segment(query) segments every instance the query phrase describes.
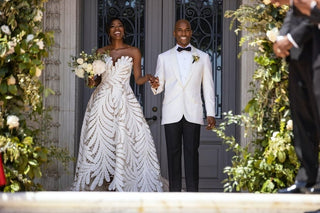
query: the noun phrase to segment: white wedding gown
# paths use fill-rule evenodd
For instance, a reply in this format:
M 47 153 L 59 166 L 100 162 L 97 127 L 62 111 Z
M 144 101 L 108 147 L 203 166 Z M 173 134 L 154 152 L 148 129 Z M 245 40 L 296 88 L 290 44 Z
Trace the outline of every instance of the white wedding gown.
M 107 71 L 102 74 L 101 82 L 92 95 L 88 103 L 83 122 L 79 148 L 79 152 L 73 189 L 76 191 L 89 190 L 93 191 L 107 183 L 105 191 L 141 191 L 145 192 L 162 191 L 162 184 L 159 164 L 153 139 L 148 125 L 145 119 L 140 106 L 129 84 L 132 68 L 132 58 L 127 56 L 121 56 L 114 65 L 110 56 L 106 58 Z

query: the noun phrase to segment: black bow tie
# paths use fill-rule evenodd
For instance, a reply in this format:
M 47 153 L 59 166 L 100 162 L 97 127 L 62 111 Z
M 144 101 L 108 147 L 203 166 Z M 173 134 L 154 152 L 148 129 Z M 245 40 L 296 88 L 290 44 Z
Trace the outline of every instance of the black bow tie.
M 191 47 L 190 46 L 185 48 L 179 47 L 178 46 L 177 51 L 180 52 L 184 50 L 187 51 L 191 51 Z

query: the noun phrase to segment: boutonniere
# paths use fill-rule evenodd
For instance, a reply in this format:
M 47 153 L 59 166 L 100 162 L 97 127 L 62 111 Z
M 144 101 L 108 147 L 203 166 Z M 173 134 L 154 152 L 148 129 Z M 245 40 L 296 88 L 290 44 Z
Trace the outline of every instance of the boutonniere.
M 196 55 L 192 55 L 193 59 L 192 64 L 195 62 L 197 62 L 200 58 L 200 57 Z

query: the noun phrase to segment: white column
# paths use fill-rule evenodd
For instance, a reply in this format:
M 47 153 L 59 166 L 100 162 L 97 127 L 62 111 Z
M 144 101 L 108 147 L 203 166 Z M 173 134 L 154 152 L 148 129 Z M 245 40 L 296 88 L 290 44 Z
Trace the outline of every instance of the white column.
M 248 48 L 247 44 L 243 44 L 242 49 L 241 49 L 243 52 L 241 56 L 241 67 L 240 65 L 241 71 L 241 99 L 240 97 L 241 105 L 241 110 L 243 110 L 251 99 L 252 98 L 251 93 L 248 93 L 249 87 L 250 82 L 252 81 L 252 77 L 256 68 L 256 66 L 254 60 L 254 53 L 252 50 L 248 51 L 245 49 L 249 49 Z M 244 138 L 244 130 L 242 127 L 241 132 L 241 138 L 240 142 L 243 146 L 247 144 L 251 139 L 252 138 Z M 256 3 L 251 0 L 243 0 L 241 4 L 250 5 Z M 242 32 L 242 36 L 246 36 L 246 32 Z
M 75 132 L 75 108 L 76 96 L 75 75 L 70 70 L 68 63 L 70 60 L 70 55 L 75 55 L 79 52 L 80 36 L 81 35 L 80 28 L 80 13 L 79 15 L 80 7 L 80 0 L 70 0 L 66 1 L 60 1 L 60 24 L 61 32 L 59 37 L 60 41 L 60 59 L 61 63 L 59 67 L 60 87 L 61 94 L 59 100 L 60 111 L 59 116 L 59 121 L 60 125 L 59 132 L 59 147 L 66 147 L 69 151 L 70 155 L 74 156 Z M 70 186 L 73 180 L 74 162 L 70 162 L 68 168 L 70 173 L 67 173 L 60 165 L 59 171 L 60 175 L 59 182 L 59 190 L 67 190 Z

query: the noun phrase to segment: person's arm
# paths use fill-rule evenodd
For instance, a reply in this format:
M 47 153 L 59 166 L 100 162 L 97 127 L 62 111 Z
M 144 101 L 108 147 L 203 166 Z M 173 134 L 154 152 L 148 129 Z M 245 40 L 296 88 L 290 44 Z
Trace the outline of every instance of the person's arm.
M 283 58 L 287 57 L 290 54 L 289 51 L 291 49 L 292 45 L 287 36 L 292 26 L 293 12 L 292 8 L 291 10 L 288 11 L 284 20 L 281 29 L 280 27 L 279 35 L 276 42 L 273 45 L 273 50 L 276 56 Z
M 207 127 L 205 127 L 209 130 L 215 127 L 216 123 L 215 117 L 215 93 L 213 80 L 212 71 L 212 67 L 209 55 L 206 54 L 202 56 L 204 58 L 199 60 L 204 60 L 204 69 L 202 79 L 203 92 L 205 103 L 206 110 L 207 114 Z
M 155 81 L 150 82 L 151 84 L 151 89 L 154 94 L 155 95 L 161 93 L 164 89 L 164 63 L 162 58 L 159 54 L 157 61 L 157 63 L 155 75 L 155 79 L 152 79 Z
M 144 75 L 146 76 L 142 76 L 141 67 L 141 54 L 139 49 L 137 48 L 133 48 L 133 70 L 135 81 L 137 85 L 141 85 L 149 81 L 152 76 L 149 74 Z
M 307 18 L 294 16 L 293 11 L 293 9 L 290 9 L 287 14 L 282 27 L 280 30 L 280 38 L 274 43 L 273 48 L 274 52 L 278 57 L 282 57 L 283 58 L 288 56 L 289 55 L 289 51 L 293 46 L 296 48 L 302 47 L 304 43 L 311 38 L 312 34 L 311 31 L 313 26 Z

